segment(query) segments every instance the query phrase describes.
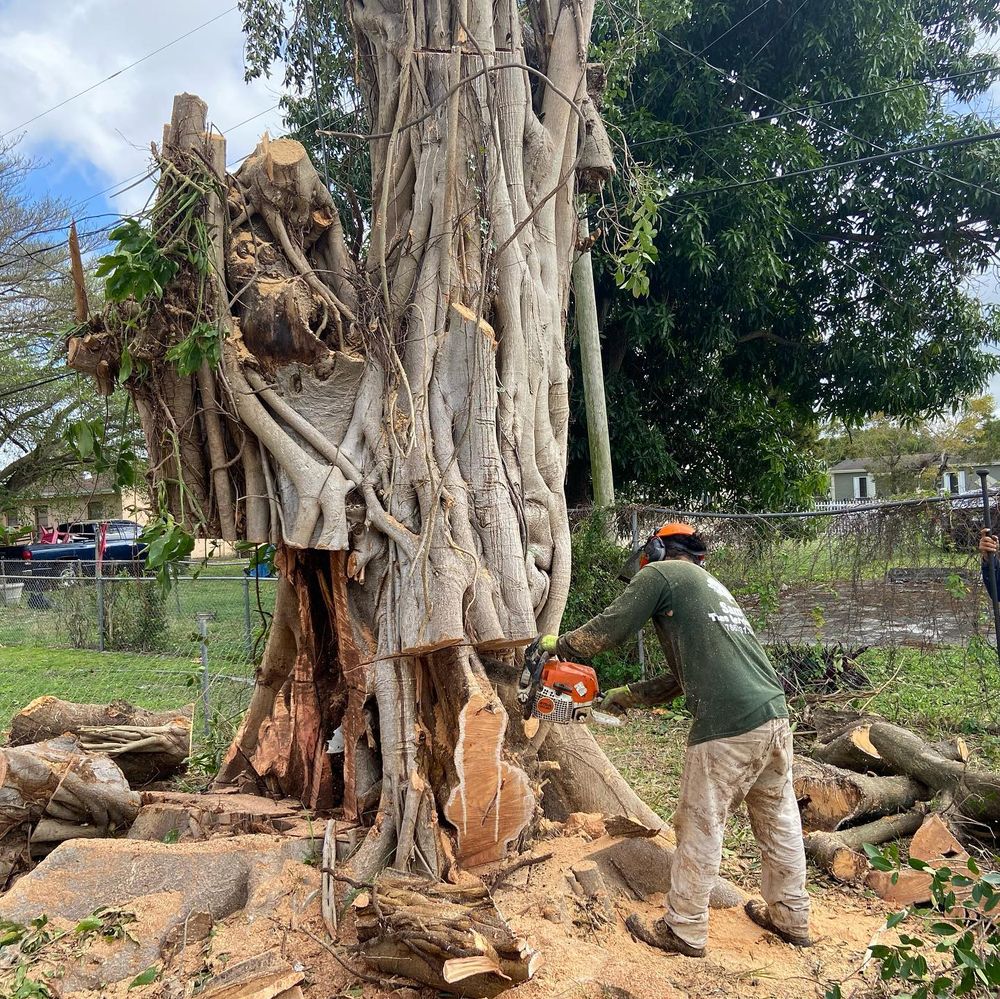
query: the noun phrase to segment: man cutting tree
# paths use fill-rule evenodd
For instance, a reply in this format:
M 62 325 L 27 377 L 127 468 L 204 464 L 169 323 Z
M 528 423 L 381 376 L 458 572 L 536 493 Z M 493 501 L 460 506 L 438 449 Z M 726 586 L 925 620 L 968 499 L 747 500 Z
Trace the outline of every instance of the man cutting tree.
M 588 659 L 629 639 L 651 619 L 670 668 L 664 675 L 609 691 L 601 708 L 617 712 L 666 703 L 682 693 L 694 718 L 685 758 L 679 802 L 674 820 L 677 840 L 665 915 L 650 926 L 634 913 L 626 921 L 632 933 L 647 944 L 692 957 L 703 957 L 707 938 L 709 896 L 719 872 L 725 826 L 731 813 L 745 799 L 762 859 L 762 893 L 766 902 L 751 899 L 745 910 L 754 922 L 795 946 L 809 946 L 809 900 L 805 889 L 806 867 L 800 819 L 792 781 L 793 746 L 784 691 L 747 618 L 726 587 L 703 568 L 707 545 L 690 525 L 667 522 L 647 541 L 638 571 L 622 594 L 603 612 L 567 635 L 540 637 L 540 649 L 565 659 Z

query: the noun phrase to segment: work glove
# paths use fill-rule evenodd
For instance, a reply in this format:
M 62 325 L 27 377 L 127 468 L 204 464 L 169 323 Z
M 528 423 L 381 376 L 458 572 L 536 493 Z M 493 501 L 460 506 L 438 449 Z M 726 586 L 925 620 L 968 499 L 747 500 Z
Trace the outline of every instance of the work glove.
M 537 640 L 539 650 L 550 655 L 556 654 L 558 641 L 558 636 L 552 634 L 540 635 Z
M 606 693 L 600 704 L 600 710 L 616 715 L 622 716 L 626 714 L 627 710 L 640 707 L 642 703 L 638 697 L 631 691 L 628 685 L 613 688 Z

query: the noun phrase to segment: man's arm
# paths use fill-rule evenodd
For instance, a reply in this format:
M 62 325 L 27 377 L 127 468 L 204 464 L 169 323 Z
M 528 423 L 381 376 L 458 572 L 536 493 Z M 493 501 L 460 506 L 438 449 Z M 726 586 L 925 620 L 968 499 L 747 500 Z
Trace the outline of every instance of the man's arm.
M 655 613 L 669 611 L 669 586 L 661 574 L 650 566 L 640 570 L 618 598 L 605 610 L 577 629 L 559 637 L 555 651 L 560 657 L 570 659 L 588 659 L 622 643 L 638 632 Z
M 992 600 L 1000 590 L 1000 558 L 996 558 L 999 546 L 997 539 L 991 535 L 987 530 L 983 529 L 980 536 L 979 549 L 982 561 L 982 578 L 987 591 Z M 991 573 L 991 564 L 994 568 Z

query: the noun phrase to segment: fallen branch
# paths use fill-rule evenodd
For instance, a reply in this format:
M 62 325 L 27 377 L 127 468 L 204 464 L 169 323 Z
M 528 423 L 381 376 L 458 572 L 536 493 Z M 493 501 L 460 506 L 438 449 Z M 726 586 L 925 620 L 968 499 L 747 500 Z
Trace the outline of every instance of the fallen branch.
M 483 878 L 484 883 L 491 893 L 495 891 L 517 871 L 547 861 L 555 855 L 551 852 L 541 854 L 527 854 L 514 858 L 500 866 L 497 870 Z
M 913 834 L 919 829 L 925 816 L 917 811 L 904 814 L 884 817 L 870 823 L 837 832 L 814 832 L 804 837 L 806 854 L 819 866 L 837 880 L 846 883 L 857 883 L 863 880 L 869 872 L 869 863 L 862 851 L 865 844 L 878 844 Z

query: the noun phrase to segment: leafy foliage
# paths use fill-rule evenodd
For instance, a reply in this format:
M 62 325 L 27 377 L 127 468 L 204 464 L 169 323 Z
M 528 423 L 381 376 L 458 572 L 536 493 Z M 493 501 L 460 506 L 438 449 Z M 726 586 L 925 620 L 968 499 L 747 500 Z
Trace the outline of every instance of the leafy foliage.
M 140 536 L 140 541 L 148 546 L 146 557 L 147 568 L 154 572 L 164 589 L 170 588 L 170 567 L 176 562 L 188 557 L 194 549 L 194 537 L 168 513 L 162 513 L 148 522 Z
M 676 13 L 651 0 L 638 8 L 648 27 L 641 46 L 623 49 L 624 70 L 613 69 L 604 113 L 664 192 L 655 222 L 644 212 L 626 238 L 628 261 L 615 245 L 603 256 L 598 292 L 616 480 L 624 494 L 672 502 L 712 495 L 729 504 L 776 508 L 805 503 L 819 483 L 815 456 L 818 420 L 825 418 L 855 425 L 880 411 L 895 419 L 940 414 L 955 401 L 979 390 L 996 367 L 997 316 L 970 293 L 969 280 L 992 266 L 992 248 L 1000 234 L 1000 146 L 990 142 L 711 194 L 715 188 L 909 145 L 934 143 L 992 128 L 960 104 L 974 100 L 1000 75 L 997 59 L 976 42 L 998 30 L 1000 7 L 995 0 L 930 4 L 865 0 L 793 6 L 741 0 L 693 4 L 687 21 L 672 27 Z M 580 393 L 575 394 L 571 491 L 577 499 L 587 491 L 587 444 Z M 608 16 L 596 19 L 602 52 L 613 55 L 620 34 Z M 652 229 L 654 251 L 634 255 Z M 645 272 L 630 279 L 630 265 Z
M 96 276 L 105 280 L 105 295 L 108 301 L 119 302 L 132 298 L 140 302 L 149 297 L 161 298 L 165 288 L 178 272 L 179 265 L 164 254 L 150 230 L 134 218 L 128 218 L 109 233 L 109 240 L 117 245 L 113 250 L 101 257 L 96 270 Z
M 166 360 L 173 362 L 179 374 L 186 377 L 195 374 L 206 361 L 214 370 L 220 364 L 222 353 L 222 332 L 218 325 L 210 322 L 201 322 L 196 324 L 187 336 L 169 348 L 166 353 Z
M 995 996 L 1000 988 L 1000 929 L 994 920 L 1000 901 L 1000 872 L 983 872 L 971 857 L 959 872 L 945 866 L 936 869 L 922 860 L 910 858 L 907 866 L 931 876 L 932 906 L 928 909 L 908 908 L 890 915 L 885 926 L 890 930 L 915 922 L 923 924 L 922 937 L 900 932 L 896 943 L 876 944 L 869 947 L 869 954 L 878 966 L 880 978 L 894 988 L 902 988 L 909 999 L 948 999 L 965 996 L 981 999 Z M 898 849 L 894 845 L 881 849 L 866 843 L 865 851 L 874 869 L 898 875 L 901 865 Z M 827 989 L 826 999 L 844 999 L 841 982 Z

